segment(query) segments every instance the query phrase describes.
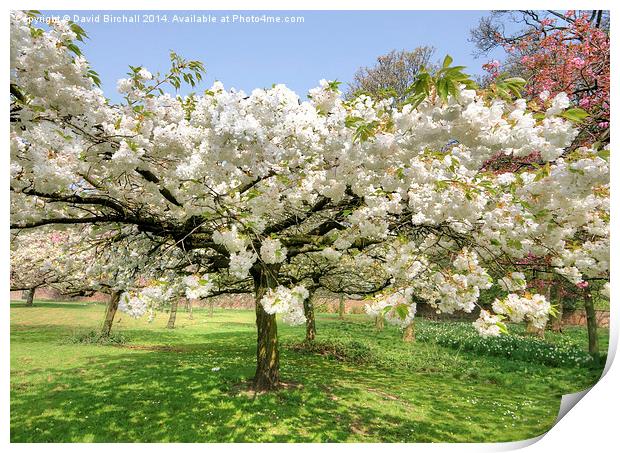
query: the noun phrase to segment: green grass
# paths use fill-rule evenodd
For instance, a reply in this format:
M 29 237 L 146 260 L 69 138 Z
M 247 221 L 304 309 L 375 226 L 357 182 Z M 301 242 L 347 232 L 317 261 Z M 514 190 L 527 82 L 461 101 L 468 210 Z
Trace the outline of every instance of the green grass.
M 25 308 L 22 303 L 11 303 L 11 441 L 16 442 L 383 442 L 483 442 L 519 440 L 534 437 L 548 430 L 557 416 L 561 395 L 581 390 L 595 383 L 602 370 L 584 366 L 552 366 L 465 350 L 457 344 L 438 345 L 431 334 L 437 326 L 424 320 L 417 323 L 418 342 L 402 344 L 399 331 L 391 327 L 377 333 L 364 315 L 351 315 L 344 322 L 329 314 L 318 314 L 317 324 L 320 349 L 314 352 L 296 347 L 303 339 L 304 327 L 280 326 L 282 379 L 289 384 L 286 389 L 256 396 L 244 390 L 243 384 L 254 374 L 255 332 L 253 311 L 216 310 L 212 318 L 207 311 L 194 310 L 194 321 L 183 310 L 179 311 L 176 330 L 164 329 L 168 317 L 161 313 L 152 324 L 122 315 L 112 328 L 128 342 L 120 345 L 98 345 L 76 341 L 102 322 L 104 307 L 96 304 L 37 302 L 34 308 Z M 564 335 L 550 335 L 550 342 L 585 349 L 586 337 L 584 329 L 570 327 Z M 601 328 L 601 339 L 606 341 L 607 331 Z M 329 355 L 328 345 L 339 353 Z

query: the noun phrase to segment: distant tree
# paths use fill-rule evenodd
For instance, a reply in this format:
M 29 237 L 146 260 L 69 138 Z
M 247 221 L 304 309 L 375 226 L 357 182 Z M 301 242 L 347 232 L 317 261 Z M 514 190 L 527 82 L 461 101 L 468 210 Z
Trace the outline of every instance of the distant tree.
M 428 68 L 435 49 L 429 46 L 420 46 L 411 51 L 405 50 L 393 50 L 386 54 L 378 57 L 375 65 L 371 67 L 360 67 L 354 75 L 353 81 L 350 85 L 349 97 L 364 93 L 378 98 L 393 97 L 399 102 L 406 97 L 406 90 L 411 86 L 422 69 Z

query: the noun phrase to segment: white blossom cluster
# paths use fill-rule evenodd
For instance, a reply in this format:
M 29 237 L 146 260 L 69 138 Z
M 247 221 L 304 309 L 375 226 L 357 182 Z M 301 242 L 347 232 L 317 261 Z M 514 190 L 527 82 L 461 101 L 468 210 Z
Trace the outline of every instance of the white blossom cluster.
M 172 285 L 162 281 L 158 281 L 137 291 L 125 292 L 121 294 L 118 309 L 126 313 L 135 318 L 143 316 L 149 310 L 161 307 L 168 303 L 172 298 L 176 296 L 176 288 Z
M 454 260 L 452 264 L 452 270 L 448 269 L 443 271 L 438 272 L 434 275 L 433 280 L 437 288 L 438 298 L 437 306 L 442 312 L 451 313 L 461 310 L 468 313 L 472 311 L 475 307 L 480 294 L 480 289 L 489 289 L 492 285 L 492 280 L 485 269 L 480 266 L 477 253 L 464 248 Z
M 260 250 L 260 257 L 262 261 L 268 264 L 274 264 L 283 262 L 286 258 L 286 248 L 282 246 L 281 242 L 277 239 L 266 238 L 262 243 Z
M 405 328 L 412 323 L 415 317 L 417 307 L 416 303 L 412 302 L 413 288 L 408 288 L 386 295 L 378 296 L 372 304 L 365 304 L 365 312 L 372 317 L 384 317 L 388 322 L 401 328 Z
M 283 321 L 288 324 L 293 325 L 303 324 L 306 320 L 304 312 L 303 301 L 309 297 L 309 292 L 304 286 L 297 286 L 290 289 L 283 286 L 279 286 L 274 289 L 270 288 L 265 294 L 260 301 L 265 311 L 270 314 L 280 314 Z
M 214 285 L 212 278 L 208 273 L 202 276 L 190 275 L 183 278 L 183 283 L 185 286 L 185 296 L 189 299 L 197 299 L 204 298 L 210 295 L 210 293 Z
M 494 315 L 485 310 L 481 310 L 479 318 L 474 322 L 474 326 L 481 336 L 485 338 L 489 337 L 498 336 L 501 334 L 502 325 L 502 317 L 498 315 Z
M 551 306 L 544 296 L 539 294 L 535 294 L 525 293 L 524 297 L 516 294 L 509 294 L 505 299 L 496 299 L 492 306 L 495 313 L 507 316 L 513 322 L 521 322 L 525 320 L 529 321 L 535 327 L 540 329 L 544 328 L 547 323 Z
M 527 284 L 525 276 L 522 272 L 511 272 L 510 274 L 499 279 L 498 282 L 499 286 L 505 291 L 509 292 L 525 290 Z
M 147 311 L 148 307 L 145 301 L 137 295 L 125 292 L 121 294 L 118 309 L 122 312 L 126 313 L 130 316 L 134 318 L 138 318 L 143 316 Z

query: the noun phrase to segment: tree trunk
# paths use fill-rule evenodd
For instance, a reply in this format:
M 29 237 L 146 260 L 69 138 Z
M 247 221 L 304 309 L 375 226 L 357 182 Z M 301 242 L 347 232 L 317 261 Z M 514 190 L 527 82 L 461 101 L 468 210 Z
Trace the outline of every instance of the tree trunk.
M 210 309 L 209 310 L 209 316 L 212 317 L 213 317 L 214 311 L 214 301 L 212 298 L 209 302 Z
M 175 298 L 172 302 L 171 304 L 169 318 L 167 325 L 168 330 L 169 329 L 174 329 L 175 325 L 176 317 L 178 306 L 178 298 Z
M 415 326 L 413 320 L 411 323 L 406 326 L 403 332 L 403 336 L 402 338 L 404 342 L 411 342 L 415 341 Z
M 254 280 L 255 290 L 255 302 L 257 333 L 257 357 L 256 370 L 253 382 L 254 391 L 267 391 L 275 389 L 279 386 L 280 381 L 279 366 L 279 357 L 276 316 L 275 314 L 269 314 L 264 310 L 260 301 L 268 289 L 277 287 L 277 282 L 275 277 L 278 267 L 265 265 L 258 265 L 252 269 L 252 275 Z
M 344 320 L 345 310 L 345 299 L 344 294 L 340 294 L 339 299 L 339 312 L 338 310 L 339 315 L 339 319 Z
M 187 302 L 186 309 L 189 313 L 189 319 L 192 320 L 193 320 L 193 308 L 192 301 L 191 299 L 187 299 Z
M 109 337 L 115 315 L 117 311 L 121 294 L 121 292 L 115 291 L 110 294 L 110 297 L 106 309 L 106 313 L 105 318 L 101 332 L 101 337 Z
M 315 317 L 314 308 L 312 300 L 312 293 L 304 302 L 304 314 L 306 318 L 306 336 L 305 340 L 309 342 L 314 341 L 316 334 Z
M 597 364 L 600 360 L 600 355 L 597 331 L 596 313 L 590 288 L 589 286 L 584 289 L 584 305 L 587 319 L 588 339 L 589 352 Z
M 552 322 L 552 328 L 551 326 L 553 332 L 562 332 L 563 322 L 562 317 L 563 319 L 563 303 L 561 299 L 561 293 L 560 289 L 559 284 L 555 278 L 554 279 L 553 284 L 552 299 L 556 301 L 557 305 L 557 313 L 555 317 Z
M 535 327 L 530 321 L 526 322 L 526 333 L 532 334 L 537 336 L 541 338 L 544 338 L 545 330 L 544 326 L 542 329 L 540 328 Z
M 384 327 L 384 319 L 382 315 L 379 315 L 375 317 L 375 327 L 378 331 L 382 331 Z
M 27 294 L 26 295 L 25 300 L 26 300 L 25 305 L 27 307 L 32 307 L 34 299 L 36 288 L 31 288 L 26 291 L 22 292 Z

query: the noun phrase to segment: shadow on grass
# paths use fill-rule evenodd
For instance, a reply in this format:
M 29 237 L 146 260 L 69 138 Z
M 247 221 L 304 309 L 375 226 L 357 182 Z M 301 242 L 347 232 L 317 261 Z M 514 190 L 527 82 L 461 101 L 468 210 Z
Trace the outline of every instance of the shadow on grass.
M 277 442 L 412 441 L 421 442 L 444 441 L 489 441 L 488 435 L 496 428 L 489 425 L 489 415 L 479 411 L 467 411 L 465 396 L 477 393 L 455 380 L 435 376 L 436 383 L 430 388 L 428 378 L 413 381 L 410 373 L 391 370 L 388 383 L 385 371 L 369 367 L 362 369 L 322 358 L 282 351 L 282 379 L 296 384 L 290 389 L 256 395 L 235 391 L 252 376 L 254 369 L 254 333 L 208 333 L 208 343 L 182 344 L 182 351 L 113 351 L 103 346 L 80 367 L 71 369 L 46 369 L 38 371 L 47 378 L 11 385 L 11 442 L 60 442 L 83 441 L 106 442 Z M 463 424 L 465 414 L 469 420 Z

